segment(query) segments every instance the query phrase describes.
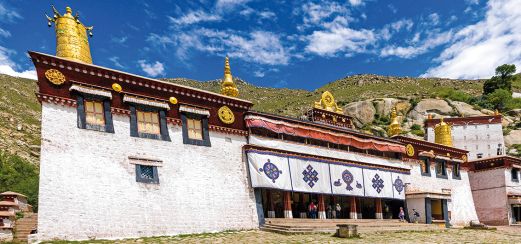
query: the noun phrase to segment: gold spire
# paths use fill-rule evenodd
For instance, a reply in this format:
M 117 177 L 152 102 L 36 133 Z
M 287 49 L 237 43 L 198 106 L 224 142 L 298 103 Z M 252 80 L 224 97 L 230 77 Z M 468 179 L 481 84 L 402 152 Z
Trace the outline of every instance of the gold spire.
M 230 68 L 229 59 L 227 55 L 225 59 L 224 77 L 223 81 L 221 85 L 221 94 L 228 96 L 234 97 L 238 97 L 239 93 L 238 89 L 236 85 L 233 81 L 233 79 Z
M 320 101 L 314 103 L 314 107 L 316 108 L 325 110 L 341 114 L 343 114 L 343 111 L 337 104 L 334 97 L 333 96 L 329 91 L 325 91 L 322 95 Z
M 397 111 L 396 107 L 393 107 L 390 117 L 391 118 L 391 122 L 388 128 L 388 135 L 391 136 L 399 135 L 402 131 L 401 125 L 398 119 Z
M 436 125 L 435 125 L 434 129 L 435 133 L 435 143 L 442 144 L 448 146 L 453 146 L 452 139 L 452 126 L 443 121 L 443 118 L 441 118 L 440 123 Z
M 54 22 L 55 23 L 56 41 L 56 56 L 86 63 L 92 63 L 92 61 L 87 34 L 87 30 L 91 37 L 93 27 L 85 27 L 79 20 L 79 14 L 72 16 L 72 10 L 70 7 L 66 7 L 66 12 L 63 16 L 57 11 L 55 7 L 51 5 L 52 6 L 53 14 L 52 18 L 47 15 L 48 25 L 50 28 Z

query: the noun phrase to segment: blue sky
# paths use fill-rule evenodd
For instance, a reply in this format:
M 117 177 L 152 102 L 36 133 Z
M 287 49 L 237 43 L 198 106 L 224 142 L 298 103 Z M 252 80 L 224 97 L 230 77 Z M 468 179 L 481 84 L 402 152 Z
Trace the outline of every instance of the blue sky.
M 31 50 L 55 54 L 54 28 L 48 28 L 44 13 L 51 13 L 51 3 L 63 14 L 66 6 L 72 7 L 74 12 L 79 11 L 82 23 L 94 26 L 94 37 L 90 39 L 93 62 L 98 65 L 151 77 L 183 77 L 205 81 L 222 77 L 224 57 L 229 54 L 233 75 L 256 85 L 294 88 L 315 89 L 331 81 L 350 75 L 366 73 L 394 76 L 468 78 L 487 78 L 492 75 L 495 67 L 504 63 L 513 63 L 521 68 L 521 0 L 488 1 L 480 0 L 437 0 L 427 1 L 409 0 L 393 1 L 359 0 L 333 1 L 272 1 L 250 0 L 148 1 L 138 0 L 116 1 L 85 1 L 1 0 L 0 5 L 0 73 L 34 78 L 34 70 L 25 52 Z

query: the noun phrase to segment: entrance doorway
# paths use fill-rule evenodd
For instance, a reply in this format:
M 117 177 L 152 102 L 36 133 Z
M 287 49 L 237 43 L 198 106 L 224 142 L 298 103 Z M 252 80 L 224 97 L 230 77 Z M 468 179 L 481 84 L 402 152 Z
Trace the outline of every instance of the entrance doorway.
M 516 205 L 512 205 L 512 223 L 515 224 L 521 224 L 521 205 L 517 204 Z
M 449 226 L 448 212 L 447 201 L 446 199 L 441 199 L 425 198 L 425 212 L 426 222 L 427 224 L 438 223 L 445 223 L 445 226 Z

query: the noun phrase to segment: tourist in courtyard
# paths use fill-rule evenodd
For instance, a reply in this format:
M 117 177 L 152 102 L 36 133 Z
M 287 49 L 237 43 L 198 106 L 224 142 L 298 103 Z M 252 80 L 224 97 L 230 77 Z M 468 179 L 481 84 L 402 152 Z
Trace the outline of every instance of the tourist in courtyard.
M 337 218 L 340 218 L 341 214 L 341 208 L 340 204 L 337 203 L 335 207 L 335 213 Z
M 404 220 L 405 214 L 403 208 L 404 207 L 400 207 L 399 216 L 400 222 L 403 222 Z
M 309 206 L 308 210 L 311 218 L 314 219 L 316 218 L 316 206 L 313 201 L 312 201 Z
M 413 215 L 414 217 L 412 221 L 414 223 L 418 223 L 420 215 L 418 211 L 415 209 L 413 209 Z
M 332 215 L 332 206 L 328 204 L 327 209 L 327 219 L 331 219 L 333 218 Z

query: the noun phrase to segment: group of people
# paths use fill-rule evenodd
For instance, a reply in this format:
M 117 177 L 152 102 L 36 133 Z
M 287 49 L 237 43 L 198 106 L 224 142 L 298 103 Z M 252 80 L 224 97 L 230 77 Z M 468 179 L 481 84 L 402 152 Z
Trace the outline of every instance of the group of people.
M 411 218 L 411 223 L 417 223 L 419 219 L 420 215 L 420 214 L 416 209 L 412 209 L 413 213 L 413 216 Z M 403 207 L 400 207 L 399 215 L 398 216 L 401 222 L 405 222 L 405 213 Z
M 327 214 L 326 218 L 329 219 L 339 218 L 341 216 L 341 212 L 342 208 L 341 208 L 340 204 L 337 203 L 336 205 L 332 204 L 327 206 L 326 214 Z M 318 217 L 318 206 L 313 201 L 309 203 L 308 209 L 309 217 L 313 219 L 319 218 Z

